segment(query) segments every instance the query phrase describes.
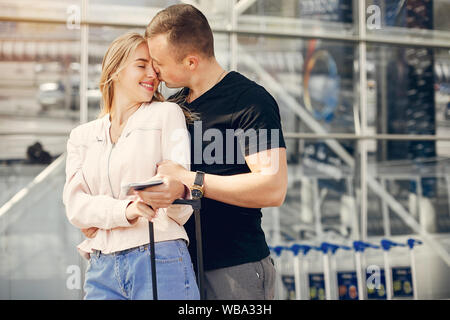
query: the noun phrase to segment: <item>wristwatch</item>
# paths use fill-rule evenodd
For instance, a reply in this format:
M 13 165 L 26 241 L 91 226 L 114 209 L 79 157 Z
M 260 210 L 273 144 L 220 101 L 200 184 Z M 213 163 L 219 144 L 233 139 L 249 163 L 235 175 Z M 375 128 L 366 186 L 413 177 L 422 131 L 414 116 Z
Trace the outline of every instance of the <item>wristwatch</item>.
M 194 199 L 198 199 L 202 198 L 204 194 L 203 185 L 204 181 L 204 177 L 205 173 L 201 171 L 197 171 L 196 174 L 195 178 L 194 183 L 190 188 L 193 200 Z

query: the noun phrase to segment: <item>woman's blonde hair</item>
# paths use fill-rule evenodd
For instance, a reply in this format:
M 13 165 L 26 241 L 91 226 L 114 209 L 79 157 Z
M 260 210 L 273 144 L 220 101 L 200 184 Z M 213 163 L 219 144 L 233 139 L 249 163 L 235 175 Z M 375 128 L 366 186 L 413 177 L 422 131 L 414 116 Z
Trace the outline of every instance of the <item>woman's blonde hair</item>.
M 136 32 L 129 32 L 115 39 L 110 45 L 102 61 L 102 72 L 101 72 L 99 88 L 102 95 L 102 106 L 99 114 L 99 118 L 111 112 L 112 105 L 114 94 L 113 78 L 122 70 L 127 66 L 125 63 L 130 55 L 143 43 L 147 43 L 147 38 Z M 158 87 L 154 94 L 153 99 L 161 102 L 165 100 Z M 187 122 L 192 122 L 194 119 L 189 111 L 185 107 L 181 107 L 185 115 Z

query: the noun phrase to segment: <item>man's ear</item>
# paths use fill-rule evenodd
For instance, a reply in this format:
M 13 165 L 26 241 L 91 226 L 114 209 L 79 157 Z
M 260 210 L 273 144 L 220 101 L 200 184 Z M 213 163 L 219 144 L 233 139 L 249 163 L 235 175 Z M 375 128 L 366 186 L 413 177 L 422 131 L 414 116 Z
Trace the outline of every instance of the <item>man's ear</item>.
M 193 71 L 197 68 L 199 63 L 199 59 L 197 56 L 193 55 L 189 55 L 184 58 L 184 63 L 187 68 L 191 71 Z

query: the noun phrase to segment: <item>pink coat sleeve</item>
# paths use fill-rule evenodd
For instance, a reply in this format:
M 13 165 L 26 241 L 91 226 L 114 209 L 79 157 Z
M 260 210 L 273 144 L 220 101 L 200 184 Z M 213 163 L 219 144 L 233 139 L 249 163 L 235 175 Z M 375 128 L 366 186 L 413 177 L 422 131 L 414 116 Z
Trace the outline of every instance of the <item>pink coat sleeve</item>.
M 86 147 L 81 136 L 80 128 L 75 128 L 71 133 L 67 145 L 66 172 L 66 180 L 63 191 L 63 202 L 66 208 L 66 213 L 70 223 L 79 228 L 85 228 L 96 227 L 102 229 L 110 229 L 118 227 L 127 227 L 132 226 L 126 218 L 125 212 L 127 207 L 131 200 L 119 200 L 106 195 L 92 195 L 84 177 L 82 168 L 84 153 Z

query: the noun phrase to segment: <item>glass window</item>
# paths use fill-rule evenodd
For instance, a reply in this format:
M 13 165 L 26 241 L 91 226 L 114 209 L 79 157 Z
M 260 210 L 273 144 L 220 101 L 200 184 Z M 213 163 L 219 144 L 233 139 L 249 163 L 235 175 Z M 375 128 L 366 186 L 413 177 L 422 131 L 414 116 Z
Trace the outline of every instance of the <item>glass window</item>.
M 174 0 L 134 0 L 130 1 L 112 0 L 113 1 L 105 0 L 90 0 L 88 6 L 88 19 L 93 22 L 106 24 L 130 26 L 131 25 L 135 26 L 138 25 L 146 26 L 157 12 L 166 7 L 175 4 L 180 3 L 180 1 Z
M 23 0 L 14 1 L 0 0 L 0 11 L 3 17 L 6 17 L 18 19 L 41 19 L 48 20 L 67 21 L 67 25 L 81 22 L 80 21 L 81 7 L 81 0 L 47 0 L 43 1 Z
M 450 51 L 446 49 L 435 49 L 420 47 L 408 47 L 377 45 L 369 45 L 367 57 L 368 99 L 368 124 L 371 131 L 380 134 L 404 134 L 435 135 L 443 137 L 450 137 Z M 404 142 L 396 142 L 392 144 L 404 144 Z
M 420 39 L 427 41 L 433 41 L 437 44 L 446 44 L 450 38 L 450 23 L 448 19 L 448 13 L 450 9 L 450 3 L 445 0 L 415 1 L 395 0 L 367 0 L 367 29 L 368 35 L 373 36 L 381 40 L 398 41 L 413 41 Z
M 284 131 L 321 134 L 330 133 L 355 133 L 353 107 L 359 101 L 355 97 L 354 72 L 355 46 L 349 43 L 319 40 L 284 39 L 273 37 L 261 37 L 239 36 L 238 59 L 238 70 L 265 87 L 275 98 L 279 105 Z
M 281 233 L 281 241 L 311 240 L 328 234 L 332 237 L 348 238 L 357 236 L 357 207 L 359 203 L 355 196 L 356 192 L 354 165 L 357 161 L 355 155 L 356 142 L 351 140 L 327 140 L 304 139 L 295 141 L 299 144 L 295 154 L 288 159 L 289 171 L 289 184 L 285 202 L 282 207 L 262 209 L 269 214 L 264 213 L 263 227 L 270 237 L 276 237 L 276 227 Z M 347 163 L 345 159 L 351 159 L 352 163 Z
M 0 72 L 2 76 L 0 82 L 0 119 L 2 136 L 0 140 L 1 152 L 0 159 L 10 161 L 15 160 L 33 163 L 49 163 L 57 156 L 64 152 L 66 148 L 66 139 L 71 128 L 80 121 L 78 108 L 79 100 L 79 77 L 80 35 L 79 31 L 67 29 L 66 25 L 55 24 L 4 22 L 0 22 Z
M 20 202 L 13 204 L 11 208 L 0 217 L 0 299 L 22 299 L 75 299 L 80 300 L 84 297 L 82 289 L 86 262 L 77 252 L 76 245 L 85 239 L 80 231 L 72 226 L 64 213 L 65 209 L 61 199 L 65 179 L 64 166 L 59 166 L 58 170 L 52 172 L 46 179 L 27 189 L 28 193 Z M 11 178 L 13 172 L 21 183 L 26 179 L 32 180 L 44 169 L 46 165 L 36 165 L 32 166 L 14 163 L 6 167 L 1 167 L 2 173 L 7 173 Z
M 0 299 L 82 299 L 82 290 L 72 290 L 67 285 L 68 272 L 75 273 L 75 286 L 81 287 L 83 263 L 74 246 L 81 241 L 80 232 L 72 227 L 65 216 L 61 196 L 65 178 L 63 165 L 39 183 L 35 178 L 53 161 L 66 150 L 66 143 L 70 130 L 79 123 L 79 110 L 80 32 L 75 29 L 69 29 L 66 24 L 7 22 L 1 21 L 0 26 L 0 127 L 0 207 L 4 209 L 0 215 Z M 22 199 L 12 198 L 23 195 Z
M 311 35 L 329 35 L 334 34 L 339 37 L 348 36 L 355 34 L 355 30 L 353 22 L 353 0 L 320 0 L 322 1 L 308 0 L 295 1 L 289 0 L 258 0 L 256 1 L 244 2 L 244 5 L 238 5 L 241 14 L 238 17 L 238 24 L 240 28 L 257 32 L 300 33 Z M 246 3 L 252 4 L 246 7 Z
M 368 215 L 368 236 L 385 235 L 403 235 L 417 233 L 414 229 L 406 223 L 403 214 L 405 213 L 414 218 L 418 225 L 429 233 L 441 233 L 450 231 L 450 218 L 448 184 L 449 178 L 447 170 L 449 158 L 439 153 L 433 157 L 413 156 L 408 156 L 407 152 L 401 157 L 386 159 L 384 146 L 394 142 L 400 143 L 391 149 L 402 149 L 401 145 L 407 144 L 414 146 L 418 149 L 417 144 L 424 144 L 424 149 L 428 148 L 449 153 L 448 149 L 436 146 L 443 142 L 429 141 L 411 142 L 378 140 L 370 143 L 368 167 L 367 174 L 374 178 L 368 181 L 369 196 Z M 405 209 L 404 213 L 393 207 L 393 203 L 399 204 Z

